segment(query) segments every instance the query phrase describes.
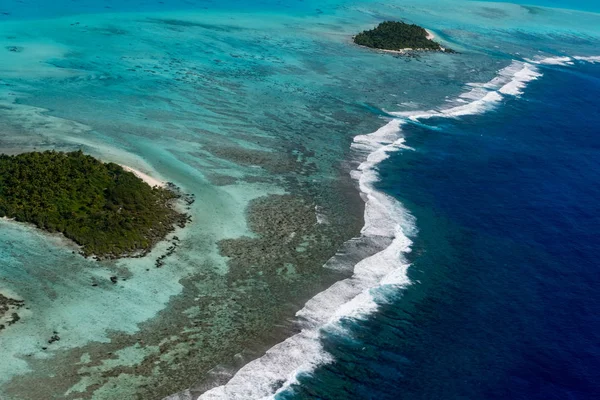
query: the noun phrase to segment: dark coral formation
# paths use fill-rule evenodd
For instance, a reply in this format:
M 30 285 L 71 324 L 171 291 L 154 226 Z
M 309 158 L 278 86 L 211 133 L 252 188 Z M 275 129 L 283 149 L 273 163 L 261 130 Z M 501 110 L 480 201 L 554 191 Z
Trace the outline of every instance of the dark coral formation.
M 20 308 L 24 307 L 25 303 L 23 300 L 19 300 L 7 297 L 1 294 L 0 295 L 0 321 L 5 321 L 5 323 L 0 323 L 0 332 L 8 326 L 12 325 L 20 320 L 20 316 L 17 312 Z

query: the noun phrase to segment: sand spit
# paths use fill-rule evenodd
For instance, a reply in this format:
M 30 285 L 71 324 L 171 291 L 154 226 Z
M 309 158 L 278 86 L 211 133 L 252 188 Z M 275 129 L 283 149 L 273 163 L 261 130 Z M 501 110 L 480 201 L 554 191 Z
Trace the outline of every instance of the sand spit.
M 125 165 L 119 164 L 123 169 L 134 174 L 139 178 L 141 179 L 149 185 L 153 187 L 157 186 L 160 187 L 166 187 L 166 182 L 160 180 L 133 168 Z

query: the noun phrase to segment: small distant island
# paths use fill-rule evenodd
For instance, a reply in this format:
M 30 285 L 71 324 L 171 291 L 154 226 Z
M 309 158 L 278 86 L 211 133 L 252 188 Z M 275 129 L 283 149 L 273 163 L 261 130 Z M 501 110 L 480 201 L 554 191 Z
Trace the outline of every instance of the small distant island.
M 404 53 L 410 51 L 429 51 L 452 52 L 452 50 L 444 48 L 438 43 L 432 40 L 434 36 L 424 28 L 414 24 L 409 24 L 402 22 L 386 21 L 381 23 L 374 29 L 364 31 L 358 34 L 353 38 L 355 43 L 361 46 L 392 52 Z
M 24 153 L 16 155 L 0 155 L 0 217 L 33 224 L 37 227 L 49 232 L 59 232 L 81 246 L 81 253 L 85 256 L 93 255 L 100 259 L 143 255 L 150 251 L 154 244 L 162 240 L 177 226 L 184 226 L 189 217 L 175 209 L 175 200 L 180 197 L 174 190 L 149 185 L 133 173 L 114 163 L 104 163 L 80 151 L 68 152 L 45 151 Z

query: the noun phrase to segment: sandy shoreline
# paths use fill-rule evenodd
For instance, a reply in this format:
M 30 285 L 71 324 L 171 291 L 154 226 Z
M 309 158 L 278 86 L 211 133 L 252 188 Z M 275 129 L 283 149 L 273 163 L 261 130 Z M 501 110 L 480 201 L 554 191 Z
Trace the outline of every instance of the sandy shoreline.
M 141 179 L 149 185 L 153 187 L 155 186 L 162 187 L 166 187 L 166 182 L 160 180 L 133 168 L 122 164 L 119 164 L 123 169 L 134 174 L 139 178 Z
M 428 33 L 427 34 L 426 38 L 430 40 L 436 39 L 435 38 L 435 36 L 432 31 L 431 31 L 427 29 L 424 30 Z

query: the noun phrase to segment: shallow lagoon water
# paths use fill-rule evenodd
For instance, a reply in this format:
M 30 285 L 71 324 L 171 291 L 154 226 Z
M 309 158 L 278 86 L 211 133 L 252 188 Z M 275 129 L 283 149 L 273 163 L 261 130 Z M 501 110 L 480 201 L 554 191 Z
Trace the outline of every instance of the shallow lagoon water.
M 592 55 L 597 45 L 597 16 L 541 9 L 536 12 L 513 5 L 446 2 L 423 4 L 396 3 L 302 4 L 226 6 L 169 4 L 168 11 L 139 1 L 106 8 L 106 3 L 78 3 L 82 8 L 54 4 L 31 9 L 15 4 L 0 26 L 0 48 L 7 51 L 0 59 L 0 117 L 5 127 L 0 146 L 5 153 L 47 148 L 66 149 L 80 148 L 105 160 L 120 162 L 174 183 L 196 196 L 190 226 L 177 234 L 182 244 L 161 269 L 154 268 L 154 260 L 166 251 L 166 241 L 147 258 L 100 263 L 82 259 L 58 239 L 4 222 L 2 285 L 26 301 L 29 313 L 0 335 L 0 348 L 7 361 L 0 364 L 1 393 L 8 398 L 159 398 L 190 386 L 206 388 L 226 380 L 229 373 L 298 329 L 292 318 L 309 298 L 351 273 L 352 263 L 335 270 L 321 268 L 343 243 L 359 233 L 362 223 L 362 202 L 348 172 L 359 158 L 349 147 L 355 136 L 372 132 L 385 124 L 385 112 L 438 108 L 464 91 L 467 82 L 487 82 L 514 59 L 563 55 Z M 460 55 L 429 54 L 416 58 L 399 58 L 351 46 L 350 35 L 381 20 L 400 16 L 425 25 L 458 50 Z M 47 339 L 57 330 L 62 340 L 47 346 Z M 252 200 L 270 195 L 266 200 L 247 209 Z M 120 278 L 115 286 L 107 279 L 114 274 Z M 220 364 L 217 374 L 206 373 Z

